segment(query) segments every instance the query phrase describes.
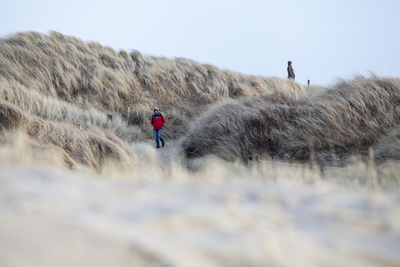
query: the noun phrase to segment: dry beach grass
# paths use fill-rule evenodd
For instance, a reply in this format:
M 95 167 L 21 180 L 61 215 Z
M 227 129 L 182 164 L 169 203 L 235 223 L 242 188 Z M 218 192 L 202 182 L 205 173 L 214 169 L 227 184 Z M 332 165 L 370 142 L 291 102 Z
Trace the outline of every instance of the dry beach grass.
M 180 166 L 163 169 L 156 158 L 155 149 L 143 143 L 133 149 L 144 162 L 129 172 L 122 172 L 114 166 L 105 166 L 101 177 L 83 172 L 61 171 L 47 167 L 27 165 L 16 168 L 2 160 L 0 180 L 0 206 L 2 211 L 0 215 L 0 264 L 7 266 L 130 266 L 134 263 L 140 266 L 363 266 L 397 266 L 400 260 L 398 252 L 400 203 L 398 196 L 370 185 L 367 167 L 361 163 L 354 165 L 349 172 L 340 170 L 322 177 L 319 171 L 304 167 L 287 166 L 275 164 L 262 164 L 256 169 L 211 158 L 204 160 L 197 172 L 190 172 Z M 11 154 L 17 152 L 12 147 Z M 5 152 L 3 146 L 0 155 Z
M 96 43 L 86 43 L 81 40 L 54 32 L 49 35 L 33 32 L 16 34 L 0 40 L 0 70 L 1 122 L 3 131 L 20 128 L 38 144 L 56 146 L 72 158 L 76 164 L 92 167 L 100 171 L 106 158 L 118 161 L 123 165 L 133 166 L 138 158 L 128 143 L 139 143 L 152 138 L 152 129 L 149 123 L 152 107 L 159 106 L 168 122 L 163 131 L 165 138 L 178 140 L 174 149 L 188 159 L 210 155 L 233 161 L 238 160 L 246 163 L 255 152 L 269 158 L 299 163 L 309 163 L 314 151 L 316 164 L 328 166 L 346 166 L 358 160 L 368 161 L 368 148 L 374 147 L 376 163 L 380 164 L 399 159 L 396 152 L 398 143 L 394 137 L 398 130 L 400 94 L 400 82 L 398 78 L 367 77 L 357 76 L 350 80 L 342 80 L 328 88 L 318 87 L 306 88 L 295 82 L 274 78 L 249 76 L 182 58 L 171 59 L 143 55 L 137 51 L 117 51 Z
M 129 53 L 53 32 L 48 35 L 34 32 L 14 34 L 0 41 L 0 266 L 11 266 L 184 266 L 398 266 L 400 261 L 399 197 L 400 181 L 400 126 L 400 78 L 372 76 L 338 81 L 330 87 L 319 86 L 307 88 L 296 82 L 272 77 L 250 76 L 181 58 L 171 59 L 144 55 L 134 50 Z M 156 151 L 149 122 L 154 106 L 159 107 L 167 122 L 163 130 L 166 146 Z
M 320 150 L 334 150 L 339 154 L 351 153 L 351 148 L 359 153 L 364 153 L 381 137 L 399 127 L 400 117 L 400 79 L 375 77 L 365 78 L 360 76 L 348 81 L 342 81 L 336 84 L 321 94 L 313 96 L 305 95 L 295 98 L 273 94 L 258 98 L 248 98 L 223 101 L 213 106 L 198 119 L 184 140 L 184 149 L 188 157 L 194 157 L 207 154 L 215 154 L 228 159 L 248 156 L 248 152 L 255 149 L 282 157 L 286 154 L 293 160 L 310 160 L 310 147 Z
M 304 93 L 304 89 L 297 83 L 283 81 L 276 78 L 262 78 L 254 76 L 248 76 L 228 71 L 223 71 L 213 66 L 185 59 L 170 60 L 165 58 L 146 57 L 136 50 L 129 54 L 125 51 L 118 52 L 95 43 L 85 43 L 79 39 L 52 32 L 49 36 L 39 33 L 31 32 L 17 34 L 1 40 L 0 45 L 0 94 L 3 99 L 20 108 L 27 114 L 40 117 L 44 120 L 67 123 L 73 130 L 76 125 L 84 127 L 93 127 L 110 131 L 126 142 L 141 141 L 151 136 L 152 130 L 148 122 L 151 115 L 152 107 L 157 106 L 166 111 L 164 115 L 169 122 L 164 129 L 164 136 L 175 139 L 185 134 L 190 122 L 204 111 L 207 104 L 226 98 L 238 98 L 244 96 L 260 96 L 278 91 L 282 94 L 296 95 Z M 107 114 L 113 115 L 112 121 L 107 120 Z

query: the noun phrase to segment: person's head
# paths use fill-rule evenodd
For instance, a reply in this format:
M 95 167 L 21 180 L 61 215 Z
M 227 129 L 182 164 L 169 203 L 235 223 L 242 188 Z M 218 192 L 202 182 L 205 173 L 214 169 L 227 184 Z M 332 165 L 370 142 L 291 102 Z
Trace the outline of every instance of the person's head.
M 159 109 L 158 108 L 154 108 L 154 110 L 153 110 L 155 114 L 158 114 L 159 113 Z
M 288 61 L 288 66 L 292 66 L 292 61 Z

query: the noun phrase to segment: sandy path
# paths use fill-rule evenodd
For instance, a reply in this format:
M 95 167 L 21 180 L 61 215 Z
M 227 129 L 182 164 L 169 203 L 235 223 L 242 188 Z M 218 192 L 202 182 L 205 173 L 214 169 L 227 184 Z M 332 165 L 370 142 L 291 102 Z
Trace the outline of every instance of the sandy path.
M 163 160 L 164 164 L 169 165 L 170 165 L 171 161 L 171 156 L 179 149 L 178 146 L 179 141 L 177 140 L 165 140 L 165 146 L 158 149 L 157 148 L 157 152 L 160 158 Z

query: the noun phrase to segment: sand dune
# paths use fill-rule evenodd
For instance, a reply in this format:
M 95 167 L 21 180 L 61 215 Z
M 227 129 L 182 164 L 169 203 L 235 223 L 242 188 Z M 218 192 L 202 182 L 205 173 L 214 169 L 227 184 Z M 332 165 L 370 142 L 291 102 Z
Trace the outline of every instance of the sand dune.
M 275 266 L 400 266 L 400 164 L 400 81 L 398 77 L 360 76 L 338 81 L 330 87 L 316 86 L 306 87 L 294 81 L 279 78 L 247 75 L 182 58 L 171 59 L 146 55 L 134 50 L 128 53 L 54 32 L 49 35 L 28 31 L 0 39 L 0 266 Z M 162 130 L 167 146 L 156 150 L 150 120 L 155 105 L 161 110 L 167 122 Z

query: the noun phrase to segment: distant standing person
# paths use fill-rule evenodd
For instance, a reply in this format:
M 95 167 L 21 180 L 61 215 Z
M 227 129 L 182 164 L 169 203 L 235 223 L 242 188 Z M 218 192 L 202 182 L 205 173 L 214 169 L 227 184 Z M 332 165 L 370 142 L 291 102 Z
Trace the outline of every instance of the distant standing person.
M 157 149 L 160 148 L 159 139 L 160 139 L 162 143 L 162 147 L 164 147 L 165 143 L 164 140 L 161 135 L 162 133 L 162 128 L 165 123 L 165 120 L 162 114 L 160 113 L 158 108 L 154 108 L 154 113 L 151 120 L 151 124 L 154 128 L 154 132 L 156 143 L 156 147 Z
M 294 70 L 292 66 L 293 65 L 292 61 L 288 61 L 288 65 L 287 70 L 288 74 L 288 78 L 291 79 L 295 80 L 295 75 Z

